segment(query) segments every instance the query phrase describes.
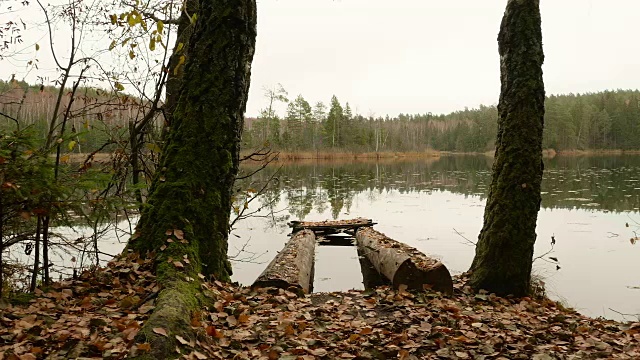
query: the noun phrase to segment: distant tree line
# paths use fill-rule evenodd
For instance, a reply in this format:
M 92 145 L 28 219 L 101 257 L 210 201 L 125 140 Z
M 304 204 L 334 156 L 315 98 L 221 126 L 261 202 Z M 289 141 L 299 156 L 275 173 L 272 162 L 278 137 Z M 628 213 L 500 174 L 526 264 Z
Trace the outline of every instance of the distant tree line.
M 485 106 L 439 115 L 430 113 L 420 114 L 400 114 L 396 117 L 364 116 L 353 112 L 348 102 L 343 105 L 334 95 L 327 106 L 322 102 L 311 105 L 301 94 L 289 102 L 285 89 L 279 87 L 265 91 L 269 104 L 256 119 L 247 119 L 243 139 L 246 147 L 256 147 L 268 145 L 275 149 L 287 151 L 344 151 L 367 152 L 392 151 L 422 151 L 430 149 L 445 151 L 482 152 L 493 150 L 496 136 L 498 113 L 496 106 Z M 583 94 L 554 95 L 547 97 L 543 147 L 558 150 L 615 149 L 640 149 L 640 90 L 617 90 Z M 278 114 L 275 110 L 277 102 L 287 102 L 286 113 Z
M 408 151 L 424 151 L 430 149 L 443 151 L 482 152 L 493 150 L 496 136 L 498 113 L 496 106 L 483 106 L 439 115 L 427 112 L 423 114 L 400 114 L 394 117 L 366 116 L 355 113 L 348 102 L 342 104 L 335 95 L 328 103 L 318 102 L 312 105 L 301 95 L 290 101 L 287 93 L 280 85 L 265 91 L 267 105 L 256 118 L 246 118 L 242 145 L 248 149 L 268 145 L 273 149 L 293 152 L 332 151 L 359 152 Z M 615 149 L 640 149 L 640 90 L 617 90 L 583 94 L 554 95 L 547 97 L 543 147 L 558 150 Z M 79 88 L 79 101 L 73 105 L 72 128 L 78 131 L 76 152 L 92 152 L 110 139 L 126 134 L 129 121 L 141 116 L 138 108 L 145 103 L 132 96 L 121 95 L 115 97 L 107 91 L 90 88 Z M 54 108 L 56 88 L 50 86 L 30 85 L 22 81 L 0 82 L 0 112 L 20 119 L 45 137 L 47 122 Z M 277 113 L 278 103 L 287 103 L 284 114 Z M 158 121 L 153 128 L 157 131 L 163 126 Z M 6 128 L 6 119 L 0 122 L 0 129 Z M 108 146 L 103 151 L 112 151 L 114 146 Z
M 69 114 L 70 130 L 77 145 L 73 152 L 88 153 L 100 149 L 104 152 L 114 152 L 117 147 L 115 143 L 128 137 L 130 122 L 138 120 L 145 114 L 141 111 L 150 103 L 138 98 L 101 89 L 81 86 L 76 90 Z M 8 82 L 0 80 L 0 132 L 14 131 L 14 125 L 10 118 L 17 119 L 21 128 L 30 127 L 30 131 L 43 142 L 47 136 L 49 122 L 55 109 L 59 88 L 51 86 L 29 84 L 23 81 L 13 80 Z M 66 89 L 60 101 L 62 109 L 66 109 L 71 99 L 71 89 Z M 159 133 L 162 123 L 162 116 L 158 116 L 160 121 L 156 121 L 155 126 L 151 126 L 146 130 Z M 105 147 L 105 143 L 114 143 Z M 39 146 L 44 144 L 35 143 Z

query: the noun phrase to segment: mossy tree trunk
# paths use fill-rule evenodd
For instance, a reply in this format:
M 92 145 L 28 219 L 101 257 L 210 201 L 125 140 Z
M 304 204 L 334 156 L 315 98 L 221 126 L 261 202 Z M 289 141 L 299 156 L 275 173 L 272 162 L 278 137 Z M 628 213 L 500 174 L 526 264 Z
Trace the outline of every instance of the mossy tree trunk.
M 165 125 L 163 128 L 163 139 L 170 126 L 173 112 L 178 102 L 184 71 L 184 67 L 180 60 L 184 55 L 184 59 L 188 58 L 188 53 L 191 37 L 195 28 L 190 17 L 194 14 L 199 15 L 199 0 L 184 0 L 184 8 L 178 20 L 177 36 L 174 48 L 169 61 L 169 66 L 166 85 L 166 97 L 164 109 Z
M 471 271 L 470 285 L 476 289 L 483 289 L 503 295 L 525 296 L 529 291 L 534 245 L 536 238 L 536 223 L 541 200 L 540 190 L 543 171 L 542 144 L 545 93 L 542 74 L 543 55 L 539 0 L 509 0 L 502 22 L 498 38 L 501 67 L 501 93 L 498 107 L 499 119 L 493 175 L 484 215 L 484 224 L 479 236 Z
M 162 288 L 158 296 L 154 312 L 138 334 L 138 340 L 151 342 L 151 352 L 138 357 L 160 359 L 176 357 L 174 335 L 192 339 L 194 335 L 190 325 L 191 315 L 202 303 L 198 273 L 228 281 L 232 271 L 227 256 L 227 244 L 233 185 L 238 170 L 240 143 L 256 37 L 256 0 L 201 0 L 193 34 L 190 39 L 179 98 L 175 106 L 158 168 L 151 186 L 148 200 L 143 209 L 135 234 L 127 247 L 143 254 L 150 252 L 156 253 L 156 276 Z M 165 328 L 169 334 L 167 338 L 154 334 L 152 328 Z

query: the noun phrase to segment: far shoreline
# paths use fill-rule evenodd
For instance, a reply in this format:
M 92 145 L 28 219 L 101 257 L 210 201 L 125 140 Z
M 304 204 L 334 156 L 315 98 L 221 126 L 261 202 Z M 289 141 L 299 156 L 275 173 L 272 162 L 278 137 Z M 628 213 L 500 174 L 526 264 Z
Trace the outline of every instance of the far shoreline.
M 365 152 L 331 151 L 301 151 L 297 152 L 284 150 L 280 151 L 274 150 L 273 153 L 277 153 L 276 161 L 280 162 L 317 160 L 317 161 L 346 160 L 382 160 L 401 159 L 405 160 L 414 159 L 429 159 L 434 160 L 443 156 L 479 156 L 494 157 L 494 150 L 483 152 L 466 152 L 430 150 L 420 151 L 410 151 L 406 152 L 398 151 Z M 565 150 L 543 149 L 542 154 L 543 158 L 549 159 L 557 157 L 601 156 L 640 155 L 640 150 L 605 149 L 583 150 Z M 247 151 L 242 151 L 243 156 L 251 154 Z
M 272 154 L 277 154 L 275 161 L 280 162 L 313 161 L 345 161 L 349 160 L 356 161 L 373 161 L 384 160 L 388 161 L 399 160 L 405 160 L 426 159 L 430 161 L 434 161 L 444 156 L 484 156 L 490 158 L 494 158 L 494 151 L 476 152 L 438 151 L 429 149 L 422 151 L 409 151 L 405 152 L 399 151 L 361 152 L 337 151 L 301 151 L 297 152 L 272 150 Z M 553 149 L 543 149 L 542 154 L 543 158 L 550 159 L 557 157 L 605 156 L 640 155 L 640 150 L 605 149 L 583 150 L 563 150 L 557 151 Z M 82 162 L 87 160 L 101 162 L 109 161 L 113 153 L 95 153 L 88 159 L 91 154 L 87 153 L 71 153 L 62 163 L 75 163 Z M 241 158 L 248 156 L 251 152 L 247 150 L 243 150 L 240 155 Z M 252 162 L 261 162 L 257 160 Z

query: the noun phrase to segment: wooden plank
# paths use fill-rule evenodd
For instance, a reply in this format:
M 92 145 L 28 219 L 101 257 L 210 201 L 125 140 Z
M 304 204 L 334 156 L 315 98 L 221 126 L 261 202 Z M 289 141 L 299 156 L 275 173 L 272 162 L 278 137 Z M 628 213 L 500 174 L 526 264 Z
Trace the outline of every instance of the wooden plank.
M 358 246 L 380 274 L 386 277 L 396 289 L 404 284 L 410 289 L 421 290 L 425 288 L 429 288 L 449 294 L 453 293 L 453 283 L 448 269 L 438 260 L 431 258 L 414 248 L 389 238 L 385 235 L 370 228 L 362 228 L 357 231 L 356 236 Z
M 289 223 L 289 226 L 293 228 L 294 233 L 303 229 L 309 229 L 316 232 L 327 233 L 336 233 L 342 231 L 340 230 L 356 229 L 363 227 L 370 227 L 376 224 L 371 219 L 357 218 L 356 219 L 344 220 L 336 220 L 330 221 L 330 220 L 314 222 L 306 222 L 294 220 Z
M 317 236 L 317 244 L 320 246 L 355 246 L 355 237 L 351 236 L 343 235 L 328 234 L 328 235 Z
M 291 239 L 287 243 L 284 248 L 271 262 L 253 284 L 252 287 L 273 287 L 287 289 L 293 287 L 301 289 L 304 293 L 311 293 L 313 286 L 313 279 L 314 261 L 316 240 L 314 232 L 309 230 L 302 230 L 292 235 Z

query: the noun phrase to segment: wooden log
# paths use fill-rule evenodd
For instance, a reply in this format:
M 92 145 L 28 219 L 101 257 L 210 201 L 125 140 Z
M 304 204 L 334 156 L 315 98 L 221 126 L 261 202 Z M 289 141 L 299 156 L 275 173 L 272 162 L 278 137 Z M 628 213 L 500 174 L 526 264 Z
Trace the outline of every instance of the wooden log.
M 357 229 L 361 227 L 370 227 L 376 224 L 371 219 L 357 218 L 356 219 L 342 220 L 310 222 L 304 222 L 295 220 L 288 223 L 294 233 L 303 229 L 309 229 L 319 233 L 336 233 L 342 230 Z
M 287 289 L 293 287 L 301 289 L 304 293 L 311 293 L 313 286 L 314 258 L 315 250 L 315 235 L 313 231 L 307 230 L 302 230 L 292 235 L 291 239 L 287 243 L 283 249 L 271 262 L 253 284 L 252 287 L 273 287 Z
M 453 293 L 453 283 L 448 269 L 438 260 L 431 258 L 414 248 L 389 238 L 385 235 L 370 228 L 361 228 L 356 232 L 357 245 L 378 271 L 389 280 L 395 289 L 404 284 L 410 289 L 424 290 L 422 289 L 429 288 L 449 294 Z
M 388 286 L 392 284 L 388 281 L 385 277 L 381 275 L 365 254 L 366 250 L 361 247 L 357 247 L 357 252 L 363 278 L 363 285 L 366 290 L 373 289 L 377 287 L 386 285 Z

